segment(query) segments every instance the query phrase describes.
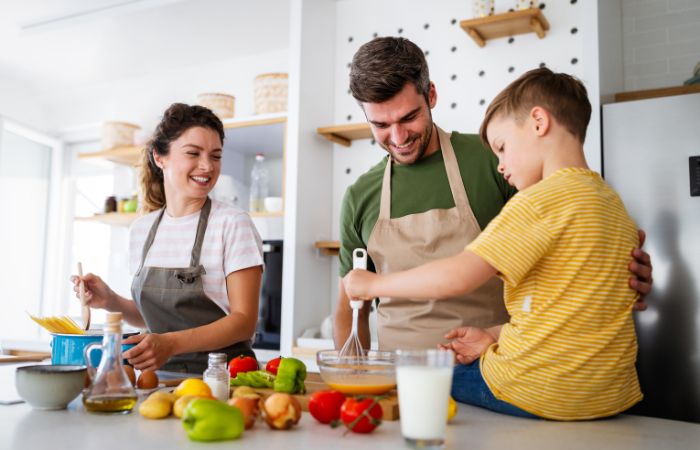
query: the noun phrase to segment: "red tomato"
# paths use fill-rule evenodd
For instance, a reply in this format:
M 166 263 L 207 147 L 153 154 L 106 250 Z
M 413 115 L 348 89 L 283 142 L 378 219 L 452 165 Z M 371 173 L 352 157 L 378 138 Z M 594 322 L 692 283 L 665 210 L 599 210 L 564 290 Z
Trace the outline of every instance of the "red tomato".
M 345 395 L 337 391 L 331 390 L 322 390 L 314 393 L 309 397 L 308 409 L 311 415 L 318 421 L 324 424 L 328 424 L 332 422 L 336 421 L 340 418 L 341 408 L 346 399 Z
M 257 360 L 250 356 L 240 355 L 232 359 L 229 363 L 229 372 L 232 378 L 236 377 L 237 373 L 244 372 L 255 371 L 259 369 Z
M 280 356 L 269 361 L 266 365 L 265 370 L 268 372 L 274 374 L 272 375 L 277 375 L 278 370 L 282 357 Z
M 343 423 L 352 431 L 358 433 L 368 433 L 374 430 L 380 424 L 383 413 L 381 406 L 372 398 L 347 398 L 342 405 L 340 412 L 340 417 Z

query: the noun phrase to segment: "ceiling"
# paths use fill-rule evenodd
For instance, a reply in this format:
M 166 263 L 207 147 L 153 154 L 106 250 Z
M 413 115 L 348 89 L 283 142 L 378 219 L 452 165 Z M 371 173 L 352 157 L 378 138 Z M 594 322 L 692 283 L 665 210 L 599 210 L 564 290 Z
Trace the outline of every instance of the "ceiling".
M 235 58 L 268 51 L 288 48 L 289 24 L 289 0 L 1 0 L 0 5 L 0 77 L 5 80 L 20 83 L 38 93 L 136 76 L 155 71 Z

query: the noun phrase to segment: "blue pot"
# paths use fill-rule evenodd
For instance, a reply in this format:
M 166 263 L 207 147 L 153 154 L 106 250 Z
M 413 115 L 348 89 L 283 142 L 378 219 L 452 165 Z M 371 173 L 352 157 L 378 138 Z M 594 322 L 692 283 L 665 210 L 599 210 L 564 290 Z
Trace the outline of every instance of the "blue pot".
M 88 345 L 94 343 L 101 344 L 104 335 L 91 333 L 82 335 L 70 334 L 52 334 L 53 337 L 51 345 L 51 363 L 54 365 L 86 365 L 84 357 L 84 348 Z M 90 362 L 96 368 L 99 364 L 101 359 L 102 353 L 101 349 L 97 349 L 90 352 Z M 122 344 L 122 353 L 135 346 L 134 344 Z M 130 333 L 122 335 L 124 340 L 127 337 L 138 333 Z

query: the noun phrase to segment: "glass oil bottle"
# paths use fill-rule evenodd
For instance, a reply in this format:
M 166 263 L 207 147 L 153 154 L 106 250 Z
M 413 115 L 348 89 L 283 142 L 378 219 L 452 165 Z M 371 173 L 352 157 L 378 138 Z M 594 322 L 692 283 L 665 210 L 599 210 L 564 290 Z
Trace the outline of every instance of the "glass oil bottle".
M 108 313 L 104 331 L 103 344 L 94 343 L 87 346 L 84 351 L 85 359 L 91 379 L 91 384 L 83 395 L 83 403 L 86 410 L 91 412 L 108 413 L 129 413 L 137 402 L 137 395 L 123 367 L 121 350 L 122 342 L 122 313 Z M 101 347 L 102 355 L 99 365 L 96 370 L 92 365 L 89 357 L 90 351 Z

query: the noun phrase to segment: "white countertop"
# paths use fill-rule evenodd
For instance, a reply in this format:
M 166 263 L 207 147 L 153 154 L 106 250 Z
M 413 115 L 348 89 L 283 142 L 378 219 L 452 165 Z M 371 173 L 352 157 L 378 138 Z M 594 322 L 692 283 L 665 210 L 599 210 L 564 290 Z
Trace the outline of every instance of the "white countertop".
M 700 447 L 700 425 L 696 424 L 626 415 L 606 420 L 572 423 L 567 423 L 515 418 L 460 404 L 458 415 L 448 427 L 446 449 L 467 449 L 471 450 L 494 449 L 540 450 L 555 449 L 577 450 L 634 449 L 691 449 Z M 0 449 L 31 450 L 35 449 L 100 450 L 203 448 L 204 443 L 190 442 L 178 419 L 146 420 L 135 411 L 127 415 L 103 415 L 88 413 L 84 410 L 79 395 L 65 411 L 36 411 L 26 404 L 0 406 Z M 369 436 L 350 433 L 343 437 L 343 428 L 332 429 L 315 421 L 308 413 L 304 413 L 299 424 L 290 431 L 273 431 L 259 421 L 252 430 L 246 430 L 240 440 L 206 444 L 207 449 L 227 448 L 250 449 L 331 449 L 336 450 L 365 448 L 380 449 L 404 449 L 398 421 L 386 421 Z M 14 386 L 14 372 L 16 365 L 0 365 L 0 400 L 18 399 Z

